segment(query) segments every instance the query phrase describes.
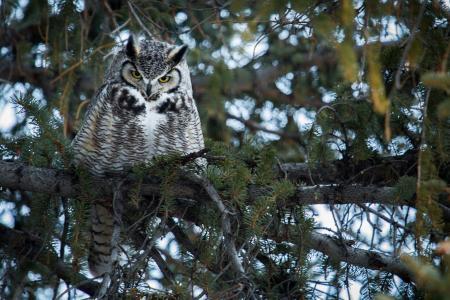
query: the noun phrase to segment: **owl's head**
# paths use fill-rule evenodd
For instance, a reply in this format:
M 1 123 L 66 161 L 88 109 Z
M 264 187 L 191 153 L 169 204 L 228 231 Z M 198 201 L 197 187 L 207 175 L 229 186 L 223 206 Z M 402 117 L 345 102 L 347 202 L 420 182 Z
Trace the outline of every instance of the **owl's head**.
M 156 100 L 165 93 L 171 93 L 181 91 L 192 96 L 192 90 L 189 72 L 185 57 L 187 49 L 187 45 L 177 46 L 154 40 L 144 40 L 138 41 L 131 35 L 123 48 L 113 60 L 108 77 L 115 81 L 122 81 L 126 84 L 138 90 L 144 98 L 150 101 Z

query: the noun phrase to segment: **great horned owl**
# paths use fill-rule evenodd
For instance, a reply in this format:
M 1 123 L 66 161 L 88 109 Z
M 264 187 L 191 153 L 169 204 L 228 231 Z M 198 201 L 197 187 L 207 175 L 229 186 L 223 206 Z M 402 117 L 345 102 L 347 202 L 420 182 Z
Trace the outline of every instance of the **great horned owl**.
M 185 154 L 199 151 L 204 148 L 204 143 L 199 116 L 193 96 L 189 70 L 185 58 L 187 46 L 176 46 L 151 39 L 136 41 L 131 35 L 124 48 L 116 53 L 105 76 L 104 82 L 91 102 L 83 123 L 72 144 L 75 164 L 87 168 L 93 175 L 101 176 L 125 170 L 136 164 L 148 161 L 156 155 L 174 152 Z M 93 275 L 98 276 L 111 271 L 112 265 L 117 258 L 117 245 L 120 233 L 120 227 L 115 219 L 111 198 L 95 201 L 92 207 L 91 218 L 91 244 L 88 261 L 90 270 Z

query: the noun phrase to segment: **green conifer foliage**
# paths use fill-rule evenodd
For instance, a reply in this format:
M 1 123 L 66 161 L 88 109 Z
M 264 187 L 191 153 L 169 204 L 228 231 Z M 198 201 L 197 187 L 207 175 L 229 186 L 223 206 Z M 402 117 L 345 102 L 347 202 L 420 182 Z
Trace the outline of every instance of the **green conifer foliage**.
M 94 1 L 44 0 L 28 1 L 0 0 L 0 299 L 81 299 L 95 296 L 100 289 L 100 281 L 89 277 L 87 261 L 91 199 L 106 195 L 124 198 L 124 213 L 121 225 L 121 258 L 106 289 L 109 298 L 144 299 L 447 299 L 449 294 L 450 170 L 450 42 L 448 1 L 349 1 L 175 1 L 114 0 Z M 130 33 L 153 36 L 167 42 L 189 45 L 188 58 L 194 93 L 207 142 L 206 150 L 186 156 L 176 154 L 158 157 L 116 177 L 101 180 L 72 165 L 71 141 L 78 131 L 89 103 L 102 83 L 115 46 L 123 45 Z M 193 163 L 197 158 L 208 162 L 204 170 Z

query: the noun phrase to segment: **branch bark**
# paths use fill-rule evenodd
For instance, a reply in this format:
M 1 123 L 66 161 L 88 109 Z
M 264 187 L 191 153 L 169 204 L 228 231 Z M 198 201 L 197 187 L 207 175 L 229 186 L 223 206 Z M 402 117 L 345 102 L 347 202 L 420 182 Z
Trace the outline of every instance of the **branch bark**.
M 74 196 L 81 192 L 81 185 L 73 174 L 52 169 L 27 166 L 21 163 L 0 161 L 0 186 L 6 188 L 60 195 L 69 197 Z M 366 202 L 392 204 L 405 204 L 392 198 L 393 187 L 379 187 L 355 185 L 342 186 L 330 185 L 319 185 L 317 186 L 298 186 L 296 195 L 283 204 L 291 205 L 360 203 Z M 397 275 L 405 281 L 411 281 L 413 277 L 398 258 L 388 256 L 381 253 L 351 247 L 340 240 L 314 232 L 306 243 L 312 248 L 327 255 L 331 258 L 361 267 L 389 272 Z M 182 198 L 194 199 L 198 201 L 209 200 L 212 196 L 205 190 L 205 186 L 193 180 L 184 179 L 174 185 L 176 195 Z M 16 249 L 24 249 L 26 243 L 33 240 L 22 232 L 1 226 L 0 235 L 5 236 L 0 243 L 1 247 L 6 247 L 15 236 L 21 237 Z M 147 196 L 159 196 L 160 187 L 156 179 L 142 185 L 142 195 Z M 112 194 L 112 188 L 107 181 L 94 178 L 94 183 L 97 194 Z M 55 257 L 54 262 L 51 263 L 52 268 L 56 268 L 58 276 L 65 280 L 71 280 L 68 276 L 69 269 Z M 258 194 L 267 192 L 264 188 L 252 185 L 249 189 L 249 201 L 257 198 Z M 82 287 L 90 294 L 93 293 L 97 285 L 90 283 Z M 289 171 L 293 172 L 297 170 L 294 165 L 290 165 L 285 171 L 289 178 Z M 284 236 L 274 232 L 271 237 L 275 240 Z M 29 247 L 33 249 L 41 249 L 42 245 L 38 243 Z M 86 279 L 79 277 L 76 282 L 82 282 Z
M 353 265 L 374 270 L 379 270 L 388 272 L 398 276 L 405 282 L 409 282 L 413 281 L 413 275 L 403 262 L 397 257 L 388 256 L 379 252 L 365 250 L 348 246 L 344 241 L 325 235 L 313 232 L 311 235 L 311 239 L 306 242 L 313 249 L 320 252 L 337 261 L 343 261 Z
M 0 186 L 4 188 L 58 195 L 68 197 L 78 196 L 83 188 L 75 175 L 68 172 L 52 169 L 27 166 L 23 163 L 0 161 Z M 363 203 L 406 204 L 392 197 L 393 188 L 389 187 L 364 186 L 360 185 L 333 185 L 305 186 L 299 186 L 295 195 L 288 200 L 288 205 L 334 204 Z M 199 201 L 210 199 L 208 195 L 198 183 L 184 177 L 171 187 L 178 198 L 195 199 Z M 160 196 L 160 187 L 157 178 L 150 177 L 141 187 L 141 196 Z M 109 181 L 97 178 L 92 178 L 96 195 L 112 195 L 112 187 Z M 305 171 L 305 166 L 297 164 L 281 166 L 289 178 L 292 171 L 292 177 L 303 177 L 299 175 Z M 249 198 L 252 202 L 260 195 L 268 192 L 266 188 L 254 185 L 249 187 Z
M 392 205 L 405 205 L 414 206 L 414 198 L 407 201 L 394 198 L 394 187 L 382 186 L 368 186 L 357 184 L 321 184 L 323 185 L 305 186 L 299 185 L 295 194 L 284 203 L 286 206 L 324 204 L 353 204 L 374 203 Z M 76 176 L 65 171 L 27 166 L 23 163 L 0 161 L 0 187 L 18 190 L 72 197 L 79 195 L 83 191 L 83 187 Z M 323 166 L 311 170 L 307 164 L 287 164 L 281 165 L 280 174 L 292 180 L 301 181 L 314 176 L 329 179 L 333 178 L 338 182 L 337 176 L 341 176 L 337 171 L 335 176 L 332 168 L 341 165 L 336 163 L 329 168 Z M 198 201 L 209 201 L 210 197 L 200 185 L 188 178 L 183 178 L 174 184 L 171 188 L 174 194 L 180 199 L 194 199 Z M 376 171 L 371 175 L 372 179 L 377 176 L 383 177 L 381 170 L 386 171 L 388 163 L 393 168 L 397 166 L 397 172 L 401 173 L 401 168 L 407 169 L 404 160 L 396 160 L 392 157 L 386 159 L 384 163 L 370 165 L 365 169 L 369 174 L 369 168 L 373 171 L 380 167 L 380 171 Z M 158 178 L 150 177 L 141 186 L 141 196 L 156 197 L 160 196 L 160 187 Z M 95 186 L 95 194 L 111 196 L 113 188 L 110 181 L 92 177 L 92 186 Z M 266 188 L 260 186 L 252 185 L 248 189 L 249 201 L 255 201 L 258 197 L 268 192 Z M 446 205 L 441 203 L 445 222 L 450 222 L 450 208 Z M 368 164 L 363 164 L 354 169 L 357 175 L 365 176 L 364 171 L 357 171 Z M 441 194 L 442 198 L 448 198 L 447 194 Z M 130 182 L 134 181 L 131 175 Z M 399 166 L 397 162 L 403 162 Z
M 241 117 L 235 116 L 229 113 L 225 114 L 229 120 L 230 119 L 236 120 L 240 122 L 244 125 L 251 130 L 256 131 L 261 131 L 277 135 L 278 137 L 289 139 L 300 144 L 301 146 L 305 147 L 305 144 L 299 134 L 292 133 L 283 131 L 284 130 L 273 130 L 266 128 L 262 126 L 256 122 L 251 120 L 247 120 Z
M 370 158 L 366 160 L 354 161 L 337 160 L 328 164 L 289 163 L 282 164 L 280 171 L 285 172 L 287 177 L 292 180 L 302 181 L 307 184 L 312 185 L 328 183 L 334 183 L 347 184 L 354 183 L 380 185 L 394 185 L 401 176 L 415 176 L 417 171 L 417 151 L 409 151 L 404 154 L 399 156 L 377 157 Z
M 397 257 L 389 256 L 376 251 L 366 250 L 349 246 L 350 241 L 342 240 L 320 233 L 312 232 L 305 241 L 306 246 L 326 255 L 331 259 L 337 261 L 342 261 L 352 265 L 373 270 L 386 271 L 399 277 L 406 282 L 410 282 L 414 280 L 413 275 L 403 262 Z M 183 233 L 181 229 L 173 223 L 173 232 L 178 242 L 195 257 L 200 259 L 201 255 L 198 249 L 207 247 L 200 244 L 204 243 L 198 235 L 196 239 L 198 246 L 193 246 L 192 242 L 188 236 Z M 295 241 L 290 241 L 286 233 L 273 231 L 268 234 L 270 238 L 278 242 L 290 242 L 295 243 Z M 300 247 L 299 244 L 294 247 Z
M 245 271 L 238 256 L 231 227 L 230 217 L 230 213 L 222 201 L 220 196 L 214 187 L 210 182 L 203 178 L 195 174 L 194 180 L 203 187 L 203 188 L 208 194 L 210 198 L 216 205 L 221 215 L 222 221 L 222 232 L 224 239 L 224 243 L 225 249 L 229 257 L 232 266 L 235 272 L 241 277 L 245 276 Z

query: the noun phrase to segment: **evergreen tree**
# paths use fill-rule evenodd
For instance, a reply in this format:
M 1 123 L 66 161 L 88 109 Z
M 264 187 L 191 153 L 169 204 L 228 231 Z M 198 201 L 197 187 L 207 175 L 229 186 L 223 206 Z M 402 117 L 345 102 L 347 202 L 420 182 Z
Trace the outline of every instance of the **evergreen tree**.
M 100 84 L 114 46 L 123 44 L 131 32 L 189 46 L 188 60 L 205 136 L 209 138 L 206 150 L 186 156 L 165 156 L 135 167 L 121 188 L 126 203 L 121 242 L 121 259 L 106 290 L 107 298 L 146 299 L 336 299 L 448 299 L 450 292 L 450 254 L 448 238 L 450 230 L 450 77 L 448 61 L 450 53 L 449 1 L 371 1 L 367 0 L 247 1 L 32 0 L 28 1 L 0 0 L 0 299 L 79 299 L 96 296 L 101 289 L 101 278 L 91 278 L 86 266 L 89 199 L 118 190 L 107 181 L 93 177 L 71 165 L 70 142 L 78 130 L 86 108 Z M 190 167 L 194 158 L 203 156 L 208 162 L 207 173 L 200 177 Z

